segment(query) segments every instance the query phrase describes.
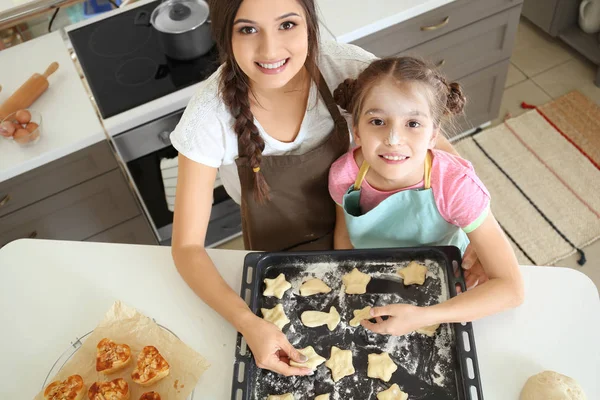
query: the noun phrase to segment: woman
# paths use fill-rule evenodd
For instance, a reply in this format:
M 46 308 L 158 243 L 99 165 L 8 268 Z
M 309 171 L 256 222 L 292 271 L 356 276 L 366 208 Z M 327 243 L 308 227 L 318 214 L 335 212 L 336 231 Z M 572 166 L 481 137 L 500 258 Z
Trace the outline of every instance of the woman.
M 180 273 L 195 293 L 233 325 L 245 338 L 258 366 L 286 375 L 306 375 L 312 371 L 289 366 L 289 359 L 302 362 L 303 358 L 276 327 L 253 314 L 242 299 L 223 280 L 203 246 L 211 210 L 213 185 L 218 169 L 226 190 L 235 201 L 241 204 L 245 248 L 255 250 L 332 249 L 335 220 L 335 206 L 328 193 L 328 173 L 330 165 L 349 148 L 348 126 L 332 98 L 331 90 L 347 78 L 354 78 L 376 57 L 357 47 L 329 42 L 319 44 L 318 21 L 313 0 L 217 0 L 210 5 L 213 33 L 224 63 L 215 74 L 207 79 L 191 101 L 170 139 L 180 154 L 172 244 L 173 258 Z M 447 141 L 443 141 L 441 149 L 453 151 Z

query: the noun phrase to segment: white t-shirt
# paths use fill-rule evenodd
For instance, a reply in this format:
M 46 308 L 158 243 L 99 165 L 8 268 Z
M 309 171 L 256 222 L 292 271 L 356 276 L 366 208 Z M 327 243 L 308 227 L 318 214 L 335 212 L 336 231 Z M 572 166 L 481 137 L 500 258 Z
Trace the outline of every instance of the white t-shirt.
M 203 82 L 199 89 L 190 101 L 177 126 L 170 136 L 172 144 L 181 154 L 196 162 L 219 169 L 220 178 L 228 194 L 239 204 L 241 200 L 241 188 L 235 160 L 238 156 L 238 146 L 237 135 L 233 129 L 234 119 L 218 94 L 220 69 Z M 334 125 L 333 120 L 323 100 L 317 101 L 319 95 L 318 88 L 314 82 L 310 89 L 306 113 L 297 136 L 293 142 L 281 142 L 270 136 L 255 118 L 254 122 L 265 143 L 263 155 L 287 155 L 304 154 L 321 144 L 332 130 Z M 354 78 L 376 57 L 359 47 L 347 44 L 341 44 L 334 41 L 322 41 L 320 45 L 319 68 L 331 92 L 345 79 Z

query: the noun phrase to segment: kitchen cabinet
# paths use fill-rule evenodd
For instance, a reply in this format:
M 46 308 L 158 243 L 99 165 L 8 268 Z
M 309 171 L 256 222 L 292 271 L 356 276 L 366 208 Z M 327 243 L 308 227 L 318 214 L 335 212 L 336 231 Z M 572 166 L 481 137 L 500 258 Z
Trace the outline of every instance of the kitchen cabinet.
M 107 142 L 103 141 L 0 183 L 0 247 L 13 240 L 25 237 L 33 237 L 47 239 L 102 241 L 113 241 L 121 243 L 128 238 L 134 243 L 143 244 L 157 244 L 153 232 L 143 216 L 140 208 Z
M 516 0 L 458 0 L 354 41 L 353 43 L 380 57 L 403 55 L 410 55 L 422 57 L 438 66 L 450 80 L 461 82 L 468 100 L 465 116 L 459 118 L 456 122 L 456 133 L 464 132 L 494 119 L 498 116 L 503 91 L 521 11 L 522 1 Z M 457 135 L 449 134 L 450 138 Z
M 588 34 L 581 30 L 578 23 L 580 0 L 525 0 L 523 7 L 523 16 L 551 36 L 560 38 L 565 43 L 598 66 L 595 82 L 596 86 L 600 87 L 600 36 L 597 34 Z

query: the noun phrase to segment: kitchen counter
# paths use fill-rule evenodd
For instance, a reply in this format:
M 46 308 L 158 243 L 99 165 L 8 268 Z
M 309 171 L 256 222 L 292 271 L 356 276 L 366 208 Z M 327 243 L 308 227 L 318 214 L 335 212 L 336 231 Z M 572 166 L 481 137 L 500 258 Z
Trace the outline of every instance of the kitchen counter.
M 42 113 L 42 132 L 40 140 L 32 147 L 23 147 L 11 140 L 0 138 L 0 182 L 6 180 L 69 154 L 106 139 L 105 134 L 98 117 L 88 97 L 62 38 L 59 32 L 55 32 L 0 52 L 0 83 L 3 87 L 0 97 L 0 102 L 4 101 L 34 73 L 42 74 L 53 61 L 59 62 L 59 69 L 49 77 L 49 88 L 29 107 Z
M 380 0 L 372 3 L 368 3 L 362 0 L 316 0 L 322 16 L 322 22 L 328 29 L 338 42 L 348 43 L 407 20 L 452 2 L 456 0 Z M 344 14 L 340 15 L 340 10 L 344 10 Z
M 37 393 L 54 363 L 73 342 L 94 328 L 116 299 L 135 308 L 175 332 L 181 339 L 208 359 L 212 366 L 201 378 L 196 389 L 196 398 L 204 400 L 220 400 L 230 398 L 236 331 L 196 296 L 177 273 L 168 247 L 32 240 L 25 239 L 12 242 L 0 250 L 0 323 L 3 327 L 0 336 L 0 354 L 4 355 L 0 368 L 0 399 L 31 398 Z M 551 369 L 576 378 L 582 385 L 589 399 L 600 399 L 600 347 L 597 341 L 597 333 L 600 329 L 600 303 L 597 290 L 592 282 L 578 271 L 553 267 L 522 267 L 526 288 L 526 299 L 522 307 L 473 323 L 485 400 L 517 399 L 522 386 L 528 377 L 545 369 Z M 216 265 L 229 285 L 239 292 L 245 251 L 208 250 Z

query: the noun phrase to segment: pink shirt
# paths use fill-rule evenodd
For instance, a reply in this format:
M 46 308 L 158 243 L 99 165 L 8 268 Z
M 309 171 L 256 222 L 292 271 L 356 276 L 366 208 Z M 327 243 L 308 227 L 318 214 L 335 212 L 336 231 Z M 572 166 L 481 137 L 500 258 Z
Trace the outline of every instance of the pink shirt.
M 470 162 L 446 152 L 432 149 L 433 156 L 431 172 L 431 186 L 436 205 L 441 215 L 446 221 L 463 229 L 468 233 L 476 229 L 487 215 L 490 201 L 490 194 L 477 176 Z M 331 166 L 329 174 L 329 191 L 332 198 L 338 205 L 342 205 L 343 196 L 355 181 L 359 171 L 359 167 L 355 162 L 353 149 L 341 157 Z M 416 185 L 398 190 L 386 192 L 374 189 L 365 179 L 361 187 L 360 205 L 363 213 L 370 211 L 389 196 L 401 191 L 420 188 L 424 185 L 423 181 Z

